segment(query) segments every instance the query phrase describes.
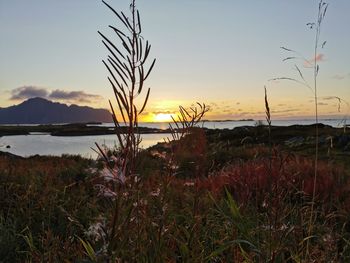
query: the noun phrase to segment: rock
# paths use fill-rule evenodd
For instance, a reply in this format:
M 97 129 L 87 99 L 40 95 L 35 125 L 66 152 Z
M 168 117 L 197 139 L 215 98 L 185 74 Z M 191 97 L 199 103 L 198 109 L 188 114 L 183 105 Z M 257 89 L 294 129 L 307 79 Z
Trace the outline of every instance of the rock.
M 12 147 L 9 145 L 7 145 L 6 148 L 9 149 Z

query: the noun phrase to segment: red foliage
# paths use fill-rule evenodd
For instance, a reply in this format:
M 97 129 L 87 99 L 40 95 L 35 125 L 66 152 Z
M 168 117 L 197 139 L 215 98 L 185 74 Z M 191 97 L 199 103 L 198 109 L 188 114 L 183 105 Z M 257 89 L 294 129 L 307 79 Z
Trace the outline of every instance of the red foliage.
M 282 161 L 280 158 L 271 158 L 271 164 L 269 159 L 257 159 L 241 163 L 231 164 L 218 172 L 205 179 L 198 179 L 196 183 L 197 189 L 207 189 L 215 195 L 222 193 L 224 188 L 228 188 L 237 201 L 244 203 L 254 200 L 261 204 L 265 199 L 268 193 L 272 193 L 276 196 L 294 198 L 301 196 L 304 198 L 310 198 L 313 192 L 314 178 L 314 162 L 311 158 L 293 157 Z M 316 194 L 317 200 L 322 201 L 329 199 L 337 199 L 347 194 L 345 178 L 342 178 L 342 172 L 339 168 L 329 165 L 325 162 L 319 162 L 317 171 L 316 190 Z

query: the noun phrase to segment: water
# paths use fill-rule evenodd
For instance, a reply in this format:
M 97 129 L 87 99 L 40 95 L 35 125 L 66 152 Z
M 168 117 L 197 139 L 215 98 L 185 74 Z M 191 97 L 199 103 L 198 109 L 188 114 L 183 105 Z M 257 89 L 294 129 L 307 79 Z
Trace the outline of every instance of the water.
M 220 121 L 204 122 L 201 126 L 211 129 L 232 129 L 236 127 L 247 126 L 254 126 L 257 122 L 254 120 L 248 121 Z M 316 120 L 308 119 L 301 120 L 273 120 L 272 123 L 273 126 L 284 126 L 297 125 L 295 124 L 302 125 L 307 125 L 314 124 Z M 318 122 L 335 127 L 343 127 L 344 121 L 340 119 L 322 119 Z M 159 123 L 140 123 L 139 126 L 141 127 L 145 127 L 161 129 L 167 129 L 170 124 L 161 122 Z M 96 126 L 114 127 L 114 123 L 105 123 Z M 97 125 L 92 125 L 95 126 Z
M 109 147 L 113 147 L 118 144 L 116 135 L 81 136 L 69 137 L 52 136 L 48 134 L 33 134 L 29 135 L 9 136 L 0 137 L 0 151 L 6 151 L 20 156 L 27 157 L 33 155 L 45 155 L 60 156 L 63 154 L 67 154 L 80 155 L 87 158 L 97 158 L 97 153 L 90 148 L 98 149 L 95 144 L 96 141 L 100 145 L 106 144 Z M 163 139 L 170 136 L 169 134 L 142 134 L 141 148 L 147 148 L 158 143 L 163 141 Z M 10 145 L 11 148 L 7 149 L 6 145 Z
M 9 136 L 0 137 L 0 151 L 5 151 L 25 157 L 38 154 L 41 155 L 48 155 L 59 156 L 63 154 L 78 154 L 84 157 L 91 158 L 95 158 L 98 154 L 90 148 L 95 148 L 96 150 L 95 142 L 101 145 L 104 144 L 110 147 L 116 146 L 117 140 L 116 135 L 81 136 L 67 137 L 58 137 L 40 133 L 32 133 L 31 135 Z M 224 121 L 222 122 L 204 122 L 203 127 L 214 129 L 230 129 L 241 126 L 254 126 L 256 121 Z M 163 140 L 171 135 L 167 134 L 143 134 L 142 137 L 141 147 L 147 148 Z M 313 124 L 315 120 L 274 120 L 272 124 L 276 126 L 287 126 L 297 124 L 306 125 Z M 152 128 L 164 129 L 168 128 L 168 123 L 140 123 L 140 126 Z M 341 127 L 345 124 L 340 121 L 342 120 L 330 119 L 326 119 L 319 122 L 336 127 Z M 113 127 L 113 124 L 109 123 L 104 123 L 99 126 Z M 7 149 L 6 145 L 10 145 L 11 148 Z

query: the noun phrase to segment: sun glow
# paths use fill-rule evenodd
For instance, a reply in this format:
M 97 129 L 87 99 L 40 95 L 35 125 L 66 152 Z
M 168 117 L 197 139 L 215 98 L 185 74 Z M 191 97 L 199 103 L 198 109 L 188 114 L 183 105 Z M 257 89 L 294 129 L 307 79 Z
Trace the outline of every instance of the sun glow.
M 159 113 L 155 115 L 153 119 L 155 123 L 156 122 L 170 122 L 172 121 L 171 116 L 174 114 L 163 113 Z

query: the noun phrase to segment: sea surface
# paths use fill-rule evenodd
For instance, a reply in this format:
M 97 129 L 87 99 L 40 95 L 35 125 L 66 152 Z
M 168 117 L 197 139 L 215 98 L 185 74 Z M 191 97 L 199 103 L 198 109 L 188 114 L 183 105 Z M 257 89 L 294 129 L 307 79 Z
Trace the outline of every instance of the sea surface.
M 256 125 L 257 121 L 255 120 L 247 120 L 249 121 L 243 120 L 245 121 L 207 121 L 198 125 L 205 128 L 214 129 L 232 129 L 236 127 L 247 126 L 252 126 Z M 273 126 L 280 126 L 301 125 L 307 125 L 314 124 L 316 120 L 308 119 L 304 119 L 300 120 L 273 120 L 272 123 Z M 344 127 L 344 119 L 322 119 L 318 122 L 335 127 Z M 169 126 L 169 124 L 164 122 L 152 123 L 151 122 L 145 123 L 147 122 L 138 124 L 141 127 L 145 127 L 161 129 L 167 129 Z M 114 123 L 105 123 L 96 126 L 114 127 Z M 262 123 L 266 124 L 266 121 L 262 121 Z M 97 125 L 92 125 L 95 126 Z
M 48 134 L 37 133 L 33 133 L 29 135 L 21 135 L 0 137 L 0 151 L 6 151 L 21 156 L 26 157 L 34 155 L 45 155 L 60 156 L 63 154 L 69 154 L 80 155 L 87 158 L 97 158 L 97 153 L 92 149 L 96 149 L 95 143 L 101 145 L 105 145 L 110 148 L 116 146 L 117 142 L 116 135 L 79 136 L 52 136 Z M 204 122 L 201 126 L 212 129 L 230 129 L 241 126 L 254 126 L 257 121 L 225 121 L 213 122 Z M 141 148 L 147 148 L 160 142 L 162 142 L 171 134 L 143 134 L 142 136 Z M 279 126 L 287 126 L 296 124 L 305 125 L 316 123 L 314 120 L 275 120 L 272 125 Z M 139 126 L 153 128 L 164 129 L 168 129 L 168 123 L 140 123 Z M 340 120 L 332 119 L 326 119 L 324 120 L 320 120 L 321 123 L 333 126 L 334 127 L 343 127 L 345 123 Z M 113 127 L 113 123 L 104 123 L 100 125 Z M 6 148 L 8 146 L 11 148 Z

